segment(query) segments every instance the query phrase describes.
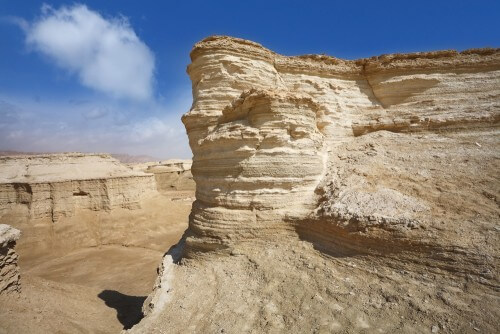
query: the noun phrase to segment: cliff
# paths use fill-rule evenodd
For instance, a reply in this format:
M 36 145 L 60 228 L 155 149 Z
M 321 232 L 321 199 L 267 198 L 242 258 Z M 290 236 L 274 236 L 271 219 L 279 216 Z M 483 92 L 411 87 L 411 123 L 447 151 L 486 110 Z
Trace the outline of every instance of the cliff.
M 129 164 L 132 169 L 149 173 L 154 174 L 156 183 L 157 190 L 161 192 L 166 192 L 175 190 L 178 191 L 193 191 L 195 188 L 195 184 L 191 172 L 192 160 L 174 159 L 170 159 L 165 161 Z
M 149 174 L 132 170 L 106 154 L 92 154 L 69 153 L 65 154 L 34 155 L 30 156 L 8 156 L 0 157 L 0 216 L 18 205 L 27 205 L 29 212 L 30 218 L 40 218 L 49 217 L 56 221 L 63 216 L 73 216 L 75 209 L 110 210 L 117 207 L 134 209 L 138 208 L 140 198 L 149 192 L 156 189 L 154 177 Z
M 386 55 L 351 61 L 320 55 L 289 57 L 275 53 L 252 41 L 214 35 L 194 45 L 188 70 L 193 89 L 193 106 L 183 117 L 193 155 L 192 174 L 197 186 L 188 229 L 182 241 L 164 257 L 155 289 L 145 304 L 146 318 L 132 330 L 143 333 L 157 330 L 205 332 L 326 332 L 341 331 L 422 332 L 437 328 L 466 333 L 479 323 L 482 331 L 494 333 L 499 312 L 481 307 L 482 303 L 498 304 L 492 291 L 498 286 L 498 240 L 500 147 L 499 132 L 500 106 L 500 49 L 482 49 Z
M 353 193 L 353 187 L 366 192 L 367 175 L 357 175 L 359 185 L 338 184 L 341 178 L 351 178 L 338 173 L 343 172 L 342 152 L 350 145 L 355 153 L 360 143 L 372 146 L 383 140 L 359 137 L 381 129 L 391 132 L 381 135 L 391 141 L 382 145 L 390 152 L 395 144 L 417 152 L 439 138 L 431 138 L 436 134 L 446 133 L 447 138 L 460 135 L 466 136 L 483 131 L 495 147 L 500 115 L 500 51 L 496 49 L 480 49 L 461 52 L 451 51 L 387 55 L 352 61 L 313 55 L 294 57 L 281 56 L 253 42 L 232 38 L 214 36 L 197 43 L 191 54 L 192 64 L 187 68 L 193 84 L 193 107 L 183 118 L 194 156 L 192 172 L 197 186 L 196 200 L 193 209 L 188 247 L 211 248 L 227 245 L 233 240 L 256 235 L 260 229 L 270 230 L 286 221 L 325 217 L 332 220 L 345 210 L 341 200 L 347 199 L 342 192 Z M 421 196 L 409 196 L 408 189 L 378 184 L 362 199 L 356 199 L 360 207 L 352 209 L 357 220 L 368 220 L 379 214 L 392 225 L 401 220 L 419 217 L 423 220 L 433 220 L 431 213 L 437 202 L 423 203 Z M 377 209 L 379 199 L 393 204 L 398 210 L 386 211 Z M 479 153 L 473 146 L 471 155 L 486 154 L 485 161 L 494 162 L 491 151 Z M 400 165 L 400 158 L 386 157 L 384 164 Z M 416 133 L 424 137 L 407 146 L 406 140 Z M 433 173 L 432 182 L 449 177 L 444 170 L 444 174 Z M 366 166 L 376 153 L 371 152 L 360 162 Z M 488 176 L 468 175 L 472 182 Z M 353 220 L 353 214 L 341 216 L 345 222 Z M 412 156 L 406 165 L 418 162 L 418 158 Z M 393 133 L 404 133 L 408 135 L 398 136 Z M 495 196 L 498 190 L 489 189 Z

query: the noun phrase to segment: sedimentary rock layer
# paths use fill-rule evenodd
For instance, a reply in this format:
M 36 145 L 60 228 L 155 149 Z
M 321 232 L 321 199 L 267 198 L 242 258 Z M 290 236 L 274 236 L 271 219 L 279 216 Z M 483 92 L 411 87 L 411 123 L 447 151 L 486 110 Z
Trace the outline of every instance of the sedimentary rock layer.
M 19 292 L 21 288 L 20 281 L 19 267 L 17 263 L 18 257 L 14 249 L 17 241 L 21 235 L 20 231 L 4 224 L 0 224 L 0 294 L 7 294 Z
M 29 207 L 30 218 L 39 218 L 50 217 L 55 221 L 62 216 L 71 216 L 76 209 L 107 210 L 117 207 L 130 208 L 137 208 L 141 197 L 156 189 L 153 175 L 132 170 L 106 154 L 91 154 L 70 153 L 62 154 L 27 156 L 0 157 L 0 215 L 17 205 L 25 205 Z
M 135 164 L 131 164 L 131 167 L 135 170 L 140 170 L 145 172 L 154 174 L 155 177 L 157 190 L 161 192 L 176 190 L 195 190 L 195 184 L 191 172 L 192 160 L 173 159 L 163 160 L 165 161 Z
M 496 49 L 478 49 L 461 52 L 451 51 L 387 55 L 351 61 L 325 56 L 312 55 L 288 57 L 277 54 L 256 43 L 234 38 L 214 36 L 197 43 L 193 49 L 188 70 L 193 86 L 193 107 L 183 118 L 194 156 L 192 172 L 197 185 L 196 200 L 193 207 L 187 247 L 216 248 L 238 239 L 256 236 L 261 229 L 272 230 L 283 222 L 313 217 L 317 219 L 330 210 L 325 208 L 326 203 L 341 211 L 340 204 L 320 198 L 332 194 L 326 189 L 337 180 L 338 167 L 335 163 L 339 146 L 353 142 L 357 136 L 380 130 L 409 133 L 442 131 L 464 133 L 484 128 L 491 129 L 496 137 L 500 118 L 500 51 Z M 387 188 L 361 199 L 358 216 L 373 216 L 373 212 L 362 209 L 362 202 L 375 202 L 381 199 L 407 203 L 407 209 L 430 212 L 429 206 L 416 197 L 408 197 L 395 189 Z M 405 218 L 401 211 L 388 218 L 393 223 Z M 334 193 L 342 186 L 335 183 Z

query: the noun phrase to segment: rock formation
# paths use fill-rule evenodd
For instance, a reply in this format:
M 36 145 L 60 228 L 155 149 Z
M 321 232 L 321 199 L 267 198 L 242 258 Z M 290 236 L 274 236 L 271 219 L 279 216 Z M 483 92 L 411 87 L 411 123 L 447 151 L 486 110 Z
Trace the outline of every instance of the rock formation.
M 443 328 L 462 333 L 475 329 L 494 332 L 499 312 L 480 306 L 485 303 L 499 304 L 492 289 L 498 286 L 498 247 L 500 144 L 500 49 L 482 49 L 386 55 L 353 61 L 314 55 L 291 57 L 279 55 L 254 42 L 216 35 L 194 45 L 188 70 L 193 86 L 193 106 L 183 117 L 193 155 L 192 173 L 196 184 L 196 199 L 192 208 L 189 228 L 180 244 L 165 257 L 156 286 L 145 308 L 149 315 L 133 330 L 146 333 L 163 328 L 203 332 L 324 332 L 343 331 L 419 332 Z
M 20 237 L 21 233 L 19 230 L 15 229 L 8 225 L 0 224 L 0 295 L 4 295 L 19 292 L 21 288 L 20 281 L 19 267 L 17 263 L 18 257 L 14 249 L 17 241 Z
M 256 236 L 263 229 L 267 233 L 285 221 L 294 222 L 307 218 L 319 219 L 324 218 L 341 225 L 360 221 L 384 223 L 365 223 L 390 228 L 417 217 L 417 212 L 429 219 L 433 203 L 427 203 L 393 187 L 368 189 L 362 176 L 355 187 L 363 193 L 339 183 L 342 162 L 337 161 L 344 145 L 353 145 L 366 140 L 368 145 L 376 145 L 377 139 L 367 140 L 360 136 L 384 129 L 392 133 L 421 134 L 441 133 L 464 134 L 473 131 L 485 131 L 495 136 L 500 118 L 500 51 L 495 49 L 480 49 L 461 52 L 451 51 L 390 55 L 350 61 L 324 56 L 285 57 L 272 52 L 253 42 L 225 37 L 209 37 L 194 46 L 188 71 L 193 84 L 194 106 L 183 118 L 194 156 L 193 173 L 197 190 L 187 242 L 188 248 L 210 249 L 228 245 L 235 240 Z M 395 211 L 380 206 L 380 201 L 393 204 Z M 385 133 L 395 141 L 409 136 L 398 136 Z M 353 201 L 351 209 L 345 201 Z
M 26 205 L 29 209 L 30 218 L 38 218 L 51 217 L 54 222 L 63 216 L 73 216 L 75 209 L 110 210 L 117 207 L 128 208 L 137 208 L 141 197 L 156 189 L 153 175 L 132 170 L 106 154 L 91 154 L 70 153 L 64 154 L 36 155 L 32 156 L 8 156 L 0 157 L 0 215 L 12 209 L 17 205 Z
M 180 191 L 187 190 L 195 190 L 195 184 L 191 172 L 192 160 L 173 159 L 157 162 L 152 162 L 133 164 L 129 164 L 133 169 L 143 171 L 146 173 L 151 173 L 155 175 L 156 185 L 158 191 L 162 192 L 176 190 Z

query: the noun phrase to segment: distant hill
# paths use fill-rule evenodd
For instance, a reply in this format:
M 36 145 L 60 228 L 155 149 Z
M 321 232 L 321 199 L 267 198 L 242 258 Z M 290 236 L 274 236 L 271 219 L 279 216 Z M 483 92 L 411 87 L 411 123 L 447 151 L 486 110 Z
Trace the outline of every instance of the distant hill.
M 153 157 L 146 155 L 139 155 L 119 154 L 113 154 L 112 152 L 111 156 L 120 161 L 123 163 L 140 163 L 156 161 L 160 161 L 161 159 L 154 157 Z
M 57 153 L 55 152 L 31 152 L 13 151 L 7 150 L 5 151 L 0 151 L 0 156 L 4 156 L 21 155 L 33 155 L 46 154 Z
M 146 155 L 140 155 L 118 154 L 110 153 L 111 156 L 116 159 L 123 163 L 140 163 L 156 161 L 160 161 L 161 159 L 153 157 Z M 36 155 L 45 154 L 62 153 L 66 152 L 28 152 L 16 151 L 6 150 L 4 151 L 0 151 L 0 156 L 17 155 Z

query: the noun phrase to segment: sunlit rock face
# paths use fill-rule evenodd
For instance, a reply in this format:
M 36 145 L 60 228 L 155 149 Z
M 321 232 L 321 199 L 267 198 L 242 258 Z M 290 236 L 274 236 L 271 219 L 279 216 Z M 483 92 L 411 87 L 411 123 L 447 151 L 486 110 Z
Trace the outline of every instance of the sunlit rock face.
M 213 238 L 213 246 L 220 242 L 258 235 L 262 229 L 267 233 L 285 219 L 301 219 L 308 215 L 315 206 L 314 190 L 325 170 L 326 155 L 323 135 L 318 128 L 317 119 L 319 105 L 306 96 L 290 95 L 285 92 L 251 90 L 244 93 L 224 109 L 216 124 L 198 144 L 197 154 L 193 166 L 197 188 L 197 200 L 193 207 L 191 229 L 204 237 L 203 244 L 207 242 L 208 238 Z M 189 239 L 193 245 L 195 237 Z
M 461 129 L 475 127 L 489 127 L 499 121 L 500 93 L 500 57 L 497 49 L 472 49 L 460 53 L 456 51 L 440 51 L 424 53 L 387 55 L 367 59 L 364 64 L 364 74 L 377 100 L 383 108 L 358 120 L 359 124 L 353 125 L 353 130 L 356 135 L 376 130 L 406 131 L 411 132 L 423 130 L 452 129 Z
M 72 216 L 77 209 L 104 210 L 111 210 L 119 207 L 132 209 L 140 207 L 139 200 L 157 189 L 153 175 L 133 170 L 106 154 L 94 154 L 68 153 L 62 154 L 0 157 L 0 214 L 6 213 L 14 209 L 18 206 L 26 206 L 30 218 L 43 218 L 48 217 L 55 221 L 62 217 Z
M 234 38 L 214 36 L 197 43 L 193 49 L 188 70 L 193 85 L 193 107 L 183 117 L 193 153 L 192 173 L 196 184 L 196 201 L 193 206 L 187 240 L 187 250 L 223 248 L 239 240 L 246 240 L 283 231 L 290 222 L 327 219 L 334 221 L 345 220 L 346 224 L 375 221 L 382 215 L 384 224 L 398 224 L 431 214 L 433 207 L 421 199 L 408 195 L 406 186 L 376 187 L 371 192 L 365 185 L 369 176 L 358 169 L 348 172 L 354 175 L 344 175 L 351 156 L 340 157 L 344 150 L 357 150 L 358 137 L 375 131 L 386 130 L 396 133 L 478 131 L 482 128 L 497 129 L 500 112 L 500 51 L 493 49 L 470 50 L 460 53 L 453 51 L 387 55 L 352 61 L 317 55 L 287 57 L 275 53 L 254 42 Z M 383 135 L 379 141 L 387 150 L 401 138 Z M 356 187 L 364 188 L 359 193 L 348 193 Z M 392 156 L 382 164 L 391 165 Z M 392 209 L 381 212 L 383 207 Z M 396 204 L 387 206 L 388 201 Z
M 183 191 L 190 191 L 195 189 L 195 184 L 191 172 L 192 160 L 176 159 L 169 159 L 169 160 L 141 163 L 132 163 L 127 165 L 135 171 L 142 171 L 142 172 L 154 174 L 156 183 L 156 187 L 159 192 L 166 192 L 178 190 Z

